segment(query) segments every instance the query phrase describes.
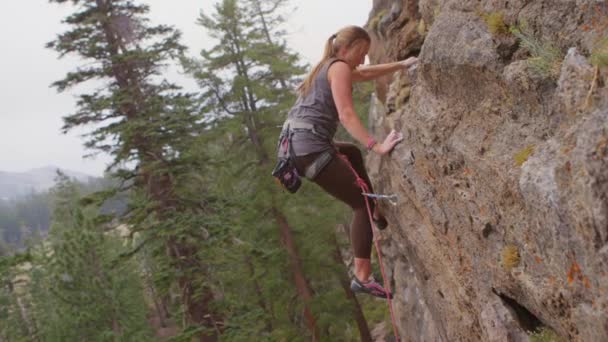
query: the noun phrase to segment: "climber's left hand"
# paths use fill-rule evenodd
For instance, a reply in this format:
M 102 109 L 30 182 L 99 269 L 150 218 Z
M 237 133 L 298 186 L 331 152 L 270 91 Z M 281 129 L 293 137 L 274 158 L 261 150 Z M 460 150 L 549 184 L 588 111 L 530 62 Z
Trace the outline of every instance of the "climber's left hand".
M 407 69 L 414 65 L 418 62 L 418 58 L 416 57 L 410 57 L 400 62 L 403 67 L 403 69 Z

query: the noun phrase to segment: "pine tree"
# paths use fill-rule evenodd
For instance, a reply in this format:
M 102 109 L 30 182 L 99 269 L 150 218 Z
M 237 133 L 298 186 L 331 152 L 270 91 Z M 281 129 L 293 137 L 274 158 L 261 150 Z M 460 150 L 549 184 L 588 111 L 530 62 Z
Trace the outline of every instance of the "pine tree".
M 122 263 L 116 268 L 113 261 L 126 249 L 123 242 L 115 233 L 108 233 L 94 222 L 99 208 L 93 207 L 83 208 L 78 202 L 80 198 L 79 190 L 77 185 L 62 177 L 53 192 L 55 203 L 53 224 L 47 245 L 43 247 L 32 268 L 31 275 L 30 295 L 40 327 L 39 336 L 41 340 L 57 341 L 78 340 L 144 340 L 150 338 L 150 330 L 145 321 L 147 312 L 137 266 L 134 262 Z
M 335 248 L 332 226 L 344 219 L 344 208 L 314 187 L 305 188 L 295 197 L 287 197 L 269 175 L 279 128 L 295 100 L 294 90 L 305 70 L 299 63 L 297 55 L 289 51 L 285 43 L 281 10 L 289 6 L 285 0 L 264 1 L 256 0 L 239 1 L 226 0 L 217 3 L 213 14 L 202 14 L 199 22 L 219 44 L 201 52 L 202 60 L 184 60 L 185 69 L 197 79 L 202 90 L 201 109 L 213 123 L 217 138 L 206 137 L 206 148 L 216 151 L 212 159 L 222 160 L 220 168 L 210 182 L 223 189 L 223 196 L 232 198 L 240 204 L 239 223 L 230 233 L 239 243 L 225 245 L 235 257 L 229 262 L 242 264 L 237 276 L 234 269 L 218 276 L 225 281 L 227 297 L 230 283 L 245 282 L 248 293 L 238 292 L 239 303 L 229 301 L 232 322 L 227 322 L 232 337 L 254 332 L 258 335 L 265 333 L 275 339 L 294 339 L 303 333 L 296 328 L 302 323 L 306 324 L 308 333 L 318 339 L 321 331 L 332 331 L 334 337 L 345 337 L 343 332 L 352 320 L 351 311 L 361 312 L 348 307 L 353 293 L 341 294 L 345 271 L 343 263 L 335 258 Z M 247 325 L 254 313 L 265 324 Z M 306 239 L 299 238 L 298 234 L 306 234 Z M 363 330 L 368 329 L 363 318 Z M 286 292 L 281 287 L 293 288 Z M 289 222 L 298 222 L 297 228 Z M 287 315 L 289 321 L 280 320 Z M 243 298 L 254 298 L 250 302 Z M 239 315 L 234 312 L 248 312 Z
M 164 273 L 158 276 L 157 284 L 165 294 L 176 288 L 181 302 L 187 334 L 198 337 L 201 341 L 215 341 L 218 333 L 217 323 L 221 318 L 216 317 L 210 305 L 214 296 L 205 281 L 207 268 L 199 253 L 204 238 L 200 228 L 206 226 L 202 212 L 206 211 L 200 193 L 194 195 L 189 189 L 205 190 L 203 186 L 193 181 L 201 160 L 184 152 L 203 129 L 201 119 L 193 109 L 190 95 L 182 93 L 178 87 L 162 78 L 163 66 L 182 55 L 185 48 L 179 43 L 180 33 L 168 26 L 150 24 L 145 17 L 149 7 L 128 0 L 49 0 L 55 3 L 69 3 L 77 11 L 64 20 L 71 28 L 48 45 L 63 55 L 74 54 L 85 60 L 82 66 L 53 85 L 61 92 L 87 81 L 95 81 L 101 85 L 97 90 L 79 96 L 77 112 L 65 117 L 63 130 L 68 131 L 80 126 L 95 127 L 88 135 L 86 145 L 94 153 L 104 152 L 113 156 L 114 162 L 108 169 L 114 170 L 115 175 L 132 195 L 125 221 L 129 224 L 132 236 L 139 234 L 141 243 L 125 256 L 131 256 L 148 247 Z M 105 192 L 108 196 L 113 195 L 117 190 Z
M 23 284 L 25 280 L 23 276 L 24 271 L 20 270 L 20 266 L 31 261 L 31 254 L 27 252 L 23 253 L 19 253 L 9 256 L 0 256 L 0 341 L 38 341 L 37 335 L 37 324 L 32 317 L 31 308 L 22 290 Z

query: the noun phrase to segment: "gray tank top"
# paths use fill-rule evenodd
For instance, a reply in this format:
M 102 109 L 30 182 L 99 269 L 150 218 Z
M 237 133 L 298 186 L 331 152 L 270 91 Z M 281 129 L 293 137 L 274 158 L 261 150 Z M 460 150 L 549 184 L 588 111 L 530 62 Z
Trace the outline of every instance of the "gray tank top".
M 338 127 L 339 119 L 327 75 L 329 67 L 336 61 L 341 61 L 340 59 L 330 58 L 319 71 L 314 79 L 308 92 L 305 96 L 300 95 L 292 108 L 288 114 L 288 119 L 295 119 L 309 123 L 321 128 L 330 135 L 325 138 L 308 131 L 299 131 L 295 132 L 292 138 L 292 144 L 295 155 L 300 156 L 318 152 L 322 152 L 333 149 L 332 141 Z

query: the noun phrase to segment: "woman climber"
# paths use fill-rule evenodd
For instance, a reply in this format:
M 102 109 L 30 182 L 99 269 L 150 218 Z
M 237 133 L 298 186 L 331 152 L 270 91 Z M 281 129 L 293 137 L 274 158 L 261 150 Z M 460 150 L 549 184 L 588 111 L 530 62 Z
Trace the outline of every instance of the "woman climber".
M 353 138 L 370 151 L 383 155 L 389 153 L 403 138 L 401 134 L 392 130 L 382 143 L 378 143 L 364 126 L 354 110 L 352 98 L 352 82 L 372 80 L 396 71 L 406 69 L 415 64 L 418 60 L 414 57 L 398 62 L 358 67 L 363 63 L 370 47 L 371 38 L 362 27 L 348 26 L 331 35 L 326 43 L 322 60 L 314 67 L 298 89 L 299 97 L 289 113 L 280 140 L 279 157 L 289 156 L 298 174 L 304 175 L 334 197 L 349 205 L 353 211 L 353 218 L 350 229 L 350 237 L 355 259 L 355 276 L 351 283 L 352 290 L 386 298 L 388 292 L 371 275 L 371 264 L 370 260 L 373 238 L 372 228 L 361 187 L 357 183 L 358 178 L 364 180 L 370 192 L 373 192 L 359 148 L 352 144 L 332 141 L 339 122 Z M 370 200 L 374 223 L 380 229 L 385 229 L 387 222 Z

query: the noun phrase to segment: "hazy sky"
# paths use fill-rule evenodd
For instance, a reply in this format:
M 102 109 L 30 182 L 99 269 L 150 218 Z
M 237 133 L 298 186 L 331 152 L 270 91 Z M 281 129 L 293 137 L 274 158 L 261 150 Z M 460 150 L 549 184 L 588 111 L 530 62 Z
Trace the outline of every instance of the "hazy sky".
M 45 44 L 66 28 L 60 21 L 72 11 L 69 5 L 51 4 L 46 0 L 0 1 L 0 116 L 0 171 L 24 171 L 34 168 L 50 165 L 100 176 L 105 166 L 111 159 L 107 156 L 99 156 L 94 159 L 82 159 L 86 152 L 80 135 L 87 130 L 73 131 L 65 135 L 60 132 L 63 116 L 75 111 L 75 95 L 78 89 L 61 94 L 49 87 L 51 83 L 64 77 L 67 72 L 82 64 L 78 59 L 69 56 L 59 59 L 54 51 L 44 48 Z M 292 0 L 292 4 L 297 8 L 291 17 L 286 28 L 289 32 L 288 43 L 291 48 L 301 54 L 303 61 L 315 63 L 321 56 L 324 41 L 339 28 L 349 24 L 362 25 L 366 22 L 373 0 Z M 150 17 L 152 22 L 172 25 L 184 33 L 182 43 L 189 47 L 189 55 L 197 55 L 200 50 L 210 44 L 203 29 L 195 23 L 200 11 L 204 10 L 208 13 L 216 1 L 206 0 L 141 0 L 135 2 L 148 3 L 151 8 Z M 168 78 L 191 90 L 196 90 L 194 82 L 174 71 L 167 74 Z

